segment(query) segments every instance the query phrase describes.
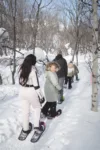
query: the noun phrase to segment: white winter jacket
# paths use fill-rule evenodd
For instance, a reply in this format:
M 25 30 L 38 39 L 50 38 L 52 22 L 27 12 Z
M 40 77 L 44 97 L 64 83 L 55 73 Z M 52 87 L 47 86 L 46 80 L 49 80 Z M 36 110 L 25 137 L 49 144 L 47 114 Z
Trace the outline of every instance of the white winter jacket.
M 28 85 L 32 85 L 35 87 L 29 87 L 21 86 L 20 89 L 20 94 L 19 94 L 22 100 L 23 99 L 30 99 L 28 100 L 32 99 L 31 100 L 33 99 L 35 103 L 35 108 L 37 105 L 41 105 L 39 103 L 39 98 L 37 97 L 43 98 L 43 95 L 40 89 L 39 84 L 38 78 L 37 75 L 36 69 L 33 65 L 31 72 L 30 72 L 28 80 L 26 84 Z

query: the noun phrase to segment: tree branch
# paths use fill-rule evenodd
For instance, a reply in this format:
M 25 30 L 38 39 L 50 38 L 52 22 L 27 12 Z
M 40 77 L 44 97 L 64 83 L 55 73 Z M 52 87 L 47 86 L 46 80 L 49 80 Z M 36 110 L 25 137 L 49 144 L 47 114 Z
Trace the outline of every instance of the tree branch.
M 3 48 L 7 48 L 11 50 L 13 50 L 13 48 L 9 46 L 5 45 L 2 45 Z M 24 54 L 17 50 L 15 51 L 17 52 L 24 56 Z
M 51 0 L 48 4 L 41 7 L 41 9 L 48 7 L 53 1 L 54 0 Z
M 80 1 L 84 4 L 92 7 L 92 4 L 85 2 L 83 1 L 85 0 L 82 0 Z M 98 2 L 98 7 L 100 7 L 100 4 Z
M 83 1 L 85 0 L 81 0 L 82 3 L 89 6 L 92 6 L 92 4 L 85 2 Z

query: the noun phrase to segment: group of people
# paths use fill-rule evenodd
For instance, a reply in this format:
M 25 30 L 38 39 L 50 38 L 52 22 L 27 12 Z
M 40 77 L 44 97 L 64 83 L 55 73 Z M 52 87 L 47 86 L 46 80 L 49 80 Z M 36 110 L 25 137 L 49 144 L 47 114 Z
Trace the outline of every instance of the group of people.
M 34 134 L 38 135 L 41 131 L 40 126 L 40 117 L 42 113 L 45 117 L 49 117 L 53 118 L 57 115 L 57 111 L 56 109 L 57 103 L 60 104 L 61 104 L 64 99 L 63 96 L 63 85 L 65 84 L 67 85 L 68 83 L 68 88 L 71 89 L 72 87 L 72 83 L 74 79 L 74 76 L 76 76 L 76 80 L 78 80 L 78 75 L 79 71 L 76 65 L 74 65 L 71 61 L 67 66 L 67 63 L 65 59 L 63 58 L 62 53 L 61 51 L 60 51 L 53 61 L 48 63 L 46 66 L 45 77 L 46 81 L 45 79 L 44 91 L 45 95 L 44 97 L 41 91 L 37 74 L 37 71 L 35 66 L 36 64 L 36 58 L 35 56 L 31 54 L 26 57 L 21 66 L 19 72 L 20 73 L 19 78 L 20 89 L 19 96 L 21 101 L 22 111 L 23 120 L 22 123 L 23 123 L 21 132 L 19 138 L 21 140 L 25 140 L 27 136 L 32 130 L 32 124 L 29 120 L 30 107 L 31 105 L 34 111 L 33 117 L 34 123 Z M 42 104 L 45 102 L 44 106 L 42 108 Z

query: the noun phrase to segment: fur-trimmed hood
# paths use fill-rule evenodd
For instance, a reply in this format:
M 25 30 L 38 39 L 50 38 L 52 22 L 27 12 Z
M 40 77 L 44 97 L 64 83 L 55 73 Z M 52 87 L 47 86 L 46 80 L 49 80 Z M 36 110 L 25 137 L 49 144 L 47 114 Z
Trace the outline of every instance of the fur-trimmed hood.
M 55 65 L 58 71 L 59 69 L 60 71 L 60 65 L 58 63 L 54 62 L 51 62 L 47 64 L 46 67 L 46 71 L 50 71 L 50 67 L 53 65 Z

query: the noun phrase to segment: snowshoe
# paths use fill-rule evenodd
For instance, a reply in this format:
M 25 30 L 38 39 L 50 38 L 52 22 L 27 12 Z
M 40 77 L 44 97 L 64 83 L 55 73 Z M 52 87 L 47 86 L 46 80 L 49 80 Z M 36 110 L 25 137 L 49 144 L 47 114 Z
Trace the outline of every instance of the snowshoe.
M 62 110 L 60 108 L 58 111 L 57 109 L 56 115 L 53 117 L 49 115 L 47 118 L 50 119 L 52 119 L 62 114 Z
M 18 138 L 19 140 L 24 141 L 30 133 L 32 130 L 32 125 L 33 124 L 29 123 L 29 130 L 25 131 L 22 129 L 20 134 Z
M 47 115 L 47 119 L 52 119 L 56 117 L 48 116 Z
M 35 131 L 31 139 L 31 142 L 34 143 L 38 142 L 38 141 L 41 137 L 43 133 L 44 132 L 46 127 L 44 122 L 40 122 L 40 127 L 39 128 L 35 128 Z
M 60 109 L 56 112 L 56 116 L 58 116 L 62 114 L 62 110 Z

